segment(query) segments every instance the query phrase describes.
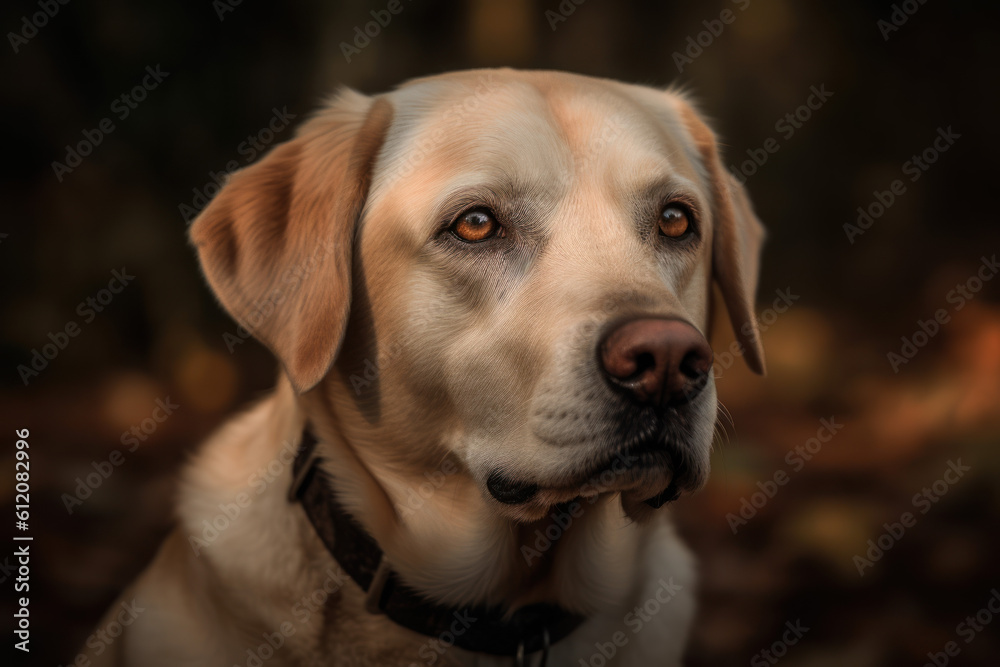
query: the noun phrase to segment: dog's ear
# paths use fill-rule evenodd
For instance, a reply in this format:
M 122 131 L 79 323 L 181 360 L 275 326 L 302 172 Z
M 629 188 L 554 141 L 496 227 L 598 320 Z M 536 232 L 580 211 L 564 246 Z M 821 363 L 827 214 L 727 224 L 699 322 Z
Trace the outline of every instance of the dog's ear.
M 297 392 L 302 393 L 317 384 L 332 365 L 343 337 L 350 305 L 353 244 L 356 226 L 370 183 L 372 169 L 392 117 L 392 106 L 383 97 L 375 100 L 346 89 L 323 111 L 306 123 L 293 139 L 274 148 L 258 162 L 236 173 L 190 227 L 190 238 L 197 249 L 203 272 L 223 307 L 278 357 Z
M 684 124 L 695 141 L 710 182 L 714 221 L 712 255 L 713 277 L 719 286 L 738 341 L 744 349 L 744 358 L 751 369 L 762 376 L 765 372 L 764 355 L 754 308 L 761 250 L 765 235 L 763 226 L 753 210 L 745 189 L 722 165 L 714 133 L 687 103 L 681 103 L 680 108 Z

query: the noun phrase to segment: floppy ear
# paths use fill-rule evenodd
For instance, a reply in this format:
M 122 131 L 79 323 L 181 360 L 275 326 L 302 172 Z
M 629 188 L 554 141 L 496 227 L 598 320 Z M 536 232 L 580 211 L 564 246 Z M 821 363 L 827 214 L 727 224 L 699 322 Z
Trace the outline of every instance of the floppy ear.
M 713 277 L 719 286 L 737 339 L 743 347 L 745 360 L 752 370 L 762 376 L 765 372 L 764 356 L 754 307 L 758 276 L 760 254 L 765 234 L 763 226 L 753 211 L 745 189 L 721 164 L 715 135 L 688 104 L 680 104 L 681 112 L 686 127 L 695 140 L 710 182 L 714 222 L 712 256 Z
M 293 139 L 274 148 L 261 161 L 236 173 L 190 227 L 190 239 L 196 246 L 203 272 L 223 307 L 278 357 L 297 392 L 309 390 L 326 374 L 337 354 L 347 322 L 351 290 L 351 263 L 356 225 L 369 187 L 372 167 L 392 117 L 392 106 L 383 98 L 375 100 L 345 89 L 327 108 L 305 124 Z

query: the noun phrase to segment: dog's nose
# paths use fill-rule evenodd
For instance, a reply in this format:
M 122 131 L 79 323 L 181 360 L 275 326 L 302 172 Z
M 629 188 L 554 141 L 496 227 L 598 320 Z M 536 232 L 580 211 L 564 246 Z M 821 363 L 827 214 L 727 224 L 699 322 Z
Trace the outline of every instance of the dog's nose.
M 694 326 L 681 320 L 648 318 L 633 320 L 622 324 L 606 335 L 600 345 L 599 356 L 603 370 L 612 384 L 621 388 L 636 402 L 660 407 L 684 404 L 697 396 L 707 382 L 713 359 L 711 349 L 706 339 Z

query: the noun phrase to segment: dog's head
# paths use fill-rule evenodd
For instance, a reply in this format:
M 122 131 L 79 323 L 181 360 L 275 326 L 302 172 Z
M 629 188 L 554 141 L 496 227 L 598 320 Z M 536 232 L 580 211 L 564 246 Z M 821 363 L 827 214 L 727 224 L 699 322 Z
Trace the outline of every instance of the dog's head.
M 568 74 L 501 70 L 466 72 L 418 80 L 376 99 L 344 91 L 288 141 L 234 177 L 190 229 L 206 275 L 223 306 L 276 354 L 296 391 L 318 393 L 358 456 L 388 468 L 428 470 L 450 459 L 479 487 L 485 500 L 513 518 L 538 518 L 553 505 L 580 496 L 621 492 L 624 508 L 634 516 L 672 492 L 697 488 L 706 479 L 717 406 L 707 337 L 713 279 L 717 282 L 750 368 L 764 371 L 753 304 L 762 231 L 742 188 L 722 167 L 713 135 L 682 95 Z

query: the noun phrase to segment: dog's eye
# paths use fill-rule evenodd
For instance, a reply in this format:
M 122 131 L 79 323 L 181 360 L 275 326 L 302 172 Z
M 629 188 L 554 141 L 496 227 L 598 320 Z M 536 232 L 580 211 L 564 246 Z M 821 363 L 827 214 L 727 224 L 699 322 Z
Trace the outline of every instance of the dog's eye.
M 687 235 L 691 229 L 691 222 L 689 214 L 686 208 L 676 204 L 670 204 L 665 207 L 662 212 L 658 221 L 660 233 L 669 238 L 678 239 Z
M 502 228 L 491 212 L 481 209 L 474 209 L 461 215 L 452 226 L 451 230 L 455 236 L 466 242 L 473 243 L 484 241 L 495 236 L 503 236 Z

